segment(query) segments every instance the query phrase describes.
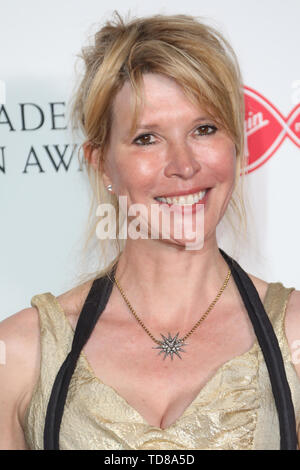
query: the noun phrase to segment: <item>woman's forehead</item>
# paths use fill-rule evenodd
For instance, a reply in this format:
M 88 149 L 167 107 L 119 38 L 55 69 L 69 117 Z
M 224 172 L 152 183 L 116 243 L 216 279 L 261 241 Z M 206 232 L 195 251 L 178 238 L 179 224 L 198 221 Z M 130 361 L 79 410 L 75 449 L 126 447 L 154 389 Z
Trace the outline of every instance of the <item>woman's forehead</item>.
M 161 75 L 148 73 L 143 76 L 143 81 L 141 90 L 141 105 L 139 109 L 138 123 L 138 127 L 142 128 L 147 127 L 154 127 L 158 122 L 169 118 L 184 117 L 194 119 L 201 117 L 209 117 L 209 114 L 204 107 L 192 102 L 186 95 L 183 89 L 174 79 Z M 124 126 L 130 125 L 134 114 L 136 99 L 135 92 L 130 83 L 126 81 L 115 97 L 113 105 L 113 118 L 114 122 Z
M 183 87 L 172 78 L 156 73 L 147 73 L 142 75 L 142 79 L 140 83 L 139 92 L 145 103 L 150 102 L 154 102 L 158 100 L 168 101 L 169 96 L 176 96 L 182 99 L 186 99 L 184 92 Z M 117 107 L 123 104 L 127 106 L 129 101 L 134 102 L 136 93 L 128 79 L 126 80 L 121 88 L 118 92 L 114 100 Z

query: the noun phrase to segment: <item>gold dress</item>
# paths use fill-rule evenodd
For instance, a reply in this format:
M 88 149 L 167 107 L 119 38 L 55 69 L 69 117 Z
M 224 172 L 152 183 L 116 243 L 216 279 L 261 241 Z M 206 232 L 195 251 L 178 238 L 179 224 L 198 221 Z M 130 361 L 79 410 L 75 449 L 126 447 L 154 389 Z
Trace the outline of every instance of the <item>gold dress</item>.
M 94 373 L 83 351 L 77 363 L 69 388 L 60 430 L 60 450 L 86 450 L 90 449 L 107 450 L 169 450 L 180 449 L 191 450 L 204 449 L 225 450 L 280 449 L 280 438 L 278 417 L 266 365 L 259 345 L 256 340 L 251 349 L 223 364 L 201 390 L 197 396 L 175 423 L 163 430 L 150 424 L 111 387 L 102 382 Z M 60 367 L 70 350 L 74 333 L 70 323 L 55 296 L 48 292 L 34 296 L 31 300 L 31 305 L 37 308 L 39 313 L 41 337 L 41 366 L 39 379 L 26 412 L 24 429 L 25 439 L 30 450 L 42 450 L 44 425 L 48 401 L 55 378 Z M 295 288 L 285 288 L 281 282 L 269 283 L 264 302 L 265 309 L 271 321 L 280 346 L 293 401 L 298 429 L 300 422 L 300 380 L 297 375 L 290 354 L 284 328 L 284 317 L 289 295 Z

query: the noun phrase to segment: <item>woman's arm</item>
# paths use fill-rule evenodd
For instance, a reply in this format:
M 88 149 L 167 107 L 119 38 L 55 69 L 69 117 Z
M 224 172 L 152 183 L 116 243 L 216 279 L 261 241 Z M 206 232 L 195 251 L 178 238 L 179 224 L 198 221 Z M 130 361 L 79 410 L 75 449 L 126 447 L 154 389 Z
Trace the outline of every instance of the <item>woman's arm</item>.
M 0 323 L 0 339 L 1 343 L 0 368 L 0 450 L 23 450 L 27 449 L 22 426 L 26 408 L 29 403 L 35 383 L 38 377 L 40 352 L 39 349 L 39 325 L 38 314 L 35 308 L 27 308 L 6 319 Z

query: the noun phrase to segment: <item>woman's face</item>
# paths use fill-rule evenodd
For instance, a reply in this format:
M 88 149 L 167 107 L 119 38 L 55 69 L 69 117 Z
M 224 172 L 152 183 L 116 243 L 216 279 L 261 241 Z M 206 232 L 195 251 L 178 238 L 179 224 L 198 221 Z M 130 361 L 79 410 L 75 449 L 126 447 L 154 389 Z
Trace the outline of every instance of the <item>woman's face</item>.
M 233 191 L 236 167 L 236 158 L 235 145 L 226 133 L 210 118 L 204 110 L 192 104 L 181 88 L 174 80 L 159 74 L 148 73 L 144 75 L 144 105 L 139 116 L 138 127 L 134 135 L 130 135 L 132 119 L 132 105 L 133 93 L 127 81 L 115 97 L 113 108 L 113 116 L 110 140 L 105 158 L 104 179 L 105 184 L 112 184 L 113 192 L 118 196 L 127 196 L 128 207 L 136 203 L 143 204 L 150 214 L 151 205 L 157 205 L 161 211 L 167 204 L 188 204 L 196 208 L 197 199 L 169 199 L 173 196 L 189 195 L 201 197 L 198 191 L 210 188 L 203 199 L 198 204 L 204 204 L 205 235 L 214 232 L 227 207 Z M 184 237 L 179 239 L 171 230 L 171 242 L 182 244 Z M 190 215 L 195 219 L 195 212 Z

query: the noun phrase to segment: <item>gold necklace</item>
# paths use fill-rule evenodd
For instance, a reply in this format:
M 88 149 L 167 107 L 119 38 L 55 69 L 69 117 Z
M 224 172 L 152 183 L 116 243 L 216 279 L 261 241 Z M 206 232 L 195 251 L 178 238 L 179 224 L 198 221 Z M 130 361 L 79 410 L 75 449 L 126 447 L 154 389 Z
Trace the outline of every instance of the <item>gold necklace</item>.
M 192 328 L 183 338 L 179 339 L 178 337 L 179 331 L 173 338 L 169 332 L 167 337 L 161 334 L 163 340 L 157 340 L 151 333 L 140 319 L 131 305 L 119 283 L 114 275 L 114 280 L 122 296 L 130 310 L 136 319 L 142 327 L 150 337 L 158 346 L 152 348 L 155 349 L 160 349 L 159 354 L 164 353 L 164 359 L 169 355 L 173 361 L 173 355 L 175 354 L 181 359 L 182 359 L 179 353 L 179 351 L 185 352 L 182 346 L 186 346 L 185 340 L 193 333 L 200 324 L 207 316 L 214 306 L 217 301 L 220 297 L 227 285 L 231 274 L 231 269 L 229 269 L 228 273 L 222 286 L 216 297 L 202 317 L 198 321 Z

